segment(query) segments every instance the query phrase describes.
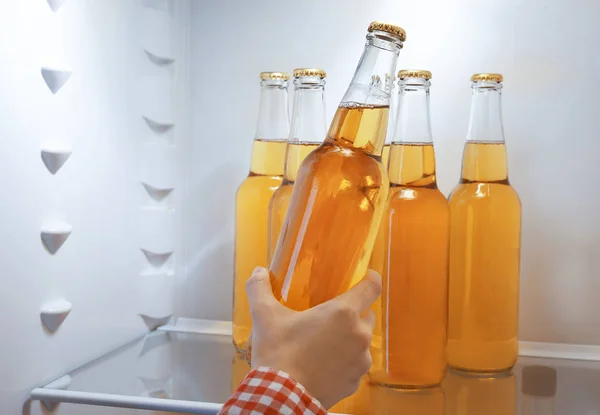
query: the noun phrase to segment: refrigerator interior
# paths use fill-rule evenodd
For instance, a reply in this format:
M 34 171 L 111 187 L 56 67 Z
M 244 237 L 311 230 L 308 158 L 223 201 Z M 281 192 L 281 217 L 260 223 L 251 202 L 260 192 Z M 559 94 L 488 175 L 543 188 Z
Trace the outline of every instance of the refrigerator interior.
M 594 161 L 600 149 L 597 98 L 600 88 L 593 75 L 599 73 L 600 3 L 593 0 L 474 1 L 302 1 L 101 0 L 22 0 L 3 3 L 0 15 L 0 134 L 3 233 L 4 277 L 0 323 L 4 333 L 0 358 L 0 410 L 6 415 L 49 413 L 38 401 L 27 402 L 31 390 L 165 323 L 176 324 L 177 318 L 223 321 L 231 320 L 234 194 L 247 172 L 258 107 L 258 73 L 267 70 L 291 72 L 296 67 L 323 67 L 328 73 L 326 92 L 328 119 L 332 117 L 360 57 L 367 24 L 374 19 L 395 22 L 407 30 L 407 39 L 397 67 L 432 70 L 431 106 L 439 185 L 447 196 L 459 178 L 463 143 L 468 121 L 470 97 L 469 76 L 477 71 L 504 73 L 503 112 L 511 182 L 520 194 L 523 206 L 520 318 L 520 338 L 525 349 L 541 353 L 583 353 L 600 360 L 600 307 L 596 299 L 600 286 L 600 195 L 593 185 L 600 180 Z M 186 366 L 177 347 L 148 355 L 141 377 L 160 379 L 172 365 Z M 138 414 L 135 410 L 61 405 L 56 414 Z M 83 381 L 86 388 L 112 381 L 116 389 L 127 380 L 103 371 Z M 183 378 L 173 379 L 172 387 L 183 390 L 191 385 Z M 122 370 L 135 370 L 129 360 L 123 360 Z

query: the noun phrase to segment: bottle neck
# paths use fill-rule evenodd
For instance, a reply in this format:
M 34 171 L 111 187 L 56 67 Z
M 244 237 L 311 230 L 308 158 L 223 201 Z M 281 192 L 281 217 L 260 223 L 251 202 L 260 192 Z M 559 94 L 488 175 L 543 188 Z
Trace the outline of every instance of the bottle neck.
M 378 157 L 382 156 L 382 151 L 386 135 L 392 85 L 398 57 L 402 44 L 398 38 L 385 32 L 375 31 L 367 35 L 367 42 L 351 83 L 348 88 L 336 113 L 328 134 L 328 141 L 344 147 L 352 147 Z
M 501 105 L 501 94 L 502 84 L 497 82 L 486 81 L 474 82 L 472 86 L 473 87 L 470 118 L 467 136 L 467 141 L 503 143 L 505 139 L 503 127 Z
M 473 90 L 469 129 L 467 135 L 467 142 L 464 149 L 461 182 L 466 183 L 475 182 L 498 183 L 508 183 L 508 167 L 501 111 L 501 84 L 497 82 L 485 81 L 473 83 Z
M 324 89 L 324 80 L 316 84 L 300 84 L 296 86 L 294 93 L 294 98 L 292 118 L 289 139 L 290 142 L 296 142 L 319 143 L 323 141 L 327 130 L 325 112 Z
M 261 82 L 261 92 L 259 112 L 255 138 L 262 140 L 285 140 L 289 133 L 289 121 L 288 104 L 287 81 L 279 80 L 267 80 Z
M 432 137 L 429 106 L 429 90 L 430 82 L 426 79 L 410 78 L 400 82 L 398 94 L 398 114 L 392 142 L 397 143 L 409 143 L 432 144 Z

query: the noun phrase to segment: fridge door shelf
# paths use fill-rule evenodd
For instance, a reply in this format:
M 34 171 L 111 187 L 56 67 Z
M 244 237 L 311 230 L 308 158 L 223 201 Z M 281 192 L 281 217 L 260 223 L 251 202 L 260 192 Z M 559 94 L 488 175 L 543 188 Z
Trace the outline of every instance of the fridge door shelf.
M 30 398 L 49 408 L 64 403 L 202 415 L 216 414 L 249 369 L 244 357 L 236 353 L 231 341 L 231 322 L 184 319 L 178 318 L 175 324 L 160 327 L 107 354 L 55 379 L 48 383 L 31 391 Z M 536 371 L 539 366 L 555 372 L 554 403 L 561 413 L 587 413 L 600 407 L 600 396 L 595 388 L 600 382 L 600 361 L 597 347 L 557 351 L 540 345 L 524 344 L 521 351 L 528 356 L 521 356 L 512 373 L 498 379 L 496 384 L 487 377 L 480 381 L 471 377 L 449 372 L 441 388 L 441 395 L 437 396 L 435 392 L 428 392 L 421 397 L 423 407 L 445 401 L 446 415 L 456 415 L 467 409 L 454 405 L 493 405 L 507 402 L 516 405 L 514 415 L 532 399 L 528 394 L 523 382 L 539 382 L 538 387 L 529 386 L 529 390 L 539 390 L 547 381 L 522 374 Z M 370 405 L 397 407 L 403 403 L 402 393 L 368 385 L 365 395 L 370 398 L 360 397 L 361 414 L 366 406 L 369 414 L 379 412 Z M 472 400 L 463 401 L 455 398 L 471 389 Z M 415 395 L 413 391 L 408 395 L 411 406 L 415 403 Z M 344 412 L 355 413 L 351 406 L 343 406 Z M 572 350 L 582 352 L 581 356 L 573 355 Z M 531 357 L 538 352 L 541 357 Z M 477 401 L 480 394 L 482 402 Z

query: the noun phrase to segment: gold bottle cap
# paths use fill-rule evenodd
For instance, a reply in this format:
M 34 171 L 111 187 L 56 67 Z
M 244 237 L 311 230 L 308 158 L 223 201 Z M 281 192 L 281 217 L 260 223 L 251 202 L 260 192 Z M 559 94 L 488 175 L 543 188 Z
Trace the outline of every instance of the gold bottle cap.
M 293 71 L 293 77 L 306 77 L 310 76 L 310 77 L 314 76 L 315 77 L 326 78 L 327 74 L 326 73 L 323 69 L 317 68 L 298 68 Z
M 495 73 L 480 73 L 472 75 L 471 80 L 472 82 L 487 81 L 503 82 L 503 75 Z
M 398 36 L 403 43 L 406 39 L 406 33 L 404 29 L 399 26 L 394 25 L 376 21 L 370 23 L 368 28 L 368 32 L 379 31 L 383 31 Z
M 397 76 L 401 79 L 410 78 L 418 78 L 428 80 L 432 78 L 432 74 L 430 71 L 424 70 L 412 70 L 404 69 L 399 71 Z
M 260 75 L 260 79 L 263 80 L 285 80 L 285 81 L 289 80 L 289 74 L 285 72 L 261 72 Z

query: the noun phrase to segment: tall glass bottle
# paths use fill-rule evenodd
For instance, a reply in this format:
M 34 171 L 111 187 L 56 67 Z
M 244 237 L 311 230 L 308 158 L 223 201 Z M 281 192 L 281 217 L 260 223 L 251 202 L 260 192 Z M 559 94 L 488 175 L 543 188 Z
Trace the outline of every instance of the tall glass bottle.
M 398 109 L 398 95 L 395 84 L 396 76 L 393 77 L 390 101 L 390 110 L 388 118 L 388 125 L 384 147 L 382 153 L 382 163 L 386 171 L 388 167 L 391 143 L 393 136 Z M 372 338 L 371 351 L 373 362 L 373 368 L 381 364 L 382 354 L 382 305 L 381 296 L 375 302 L 372 307 L 375 313 L 375 325 Z M 382 227 L 384 224 L 382 220 L 375 242 L 372 254 L 369 263 L 368 268 L 376 271 L 381 275 L 383 274 L 384 256 L 387 247 L 385 241 L 385 236 Z
M 325 109 L 324 92 L 326 72 L 321 69 L 300 68 L 293 71 L 294 92 L 294 100 L 290 133 L 286 151 L 286 159 L 283 183 L 274 193 L 269 206 L 269 264 L 273 255 L 285 217 L 300 164 L 306 157 L 310 153 L 322 143 L 327 131 L 325 116 Z
M 386 133 L 393 73 L 405 36 L 404 30 L 399 27 L 373 21 L 368 30 L 366 46 L 351 83 L 335 115 L 324 143 L 305 158 L 300 167 L 287 214 L 271 265 L 271 274 L 274 293 L 285 305 L 294 310 L 303 310 L 324 302 L 345 291 L 365 275 L 386 200 L 389 186 L 381 158 Z
M 429 102 L 430 72 L 422 70 L 401 70 L 399 74 L 399 113 L 390 152 L 388 173 L 391 185 L 387 208 L 382 222 L 386 246 L 383 271 L 382 316 L 383 360 L 381 366 L 372 368 L 372 379 L 377 383 L 400 387 L 421 388 L 439 384 L 444 377 L 446 364 L 449 218 L 448 202 L 437 186 L 436 180 L 435 157 L 430 122 Z
M 507 158 L 501 111 L 501 93 L 503 77 L 499 74 L 476 74 L 471 77 L 473 93 L 469 129 L 463 155 L 462 177 L 449 198 L 451 226 L 450 234 L 448 363 L 455 369 L 476 372 L 500 372 L 511 368 L 516 362 L 517 352 L 520 251 L 521 217 L 521 205 L 518 195 L 508 181 Z
M 251 163 L 249 175 L 239 187 L 236 196 L 233 316 L 233 343 L 239 351 L 244 351 L 251 328 L 251 321 L 248 302 L 244 285 L 256 266 L 267 266 L 268 208 L 271 197 L 282 182 L 285 162 L 285 152 L 289 130 L 288 97 L 287 91 L 289 74 L 277 72 L 264 72 L 259 75 L 261 79 L 261 95 L 257 128 L 253 146 Z

